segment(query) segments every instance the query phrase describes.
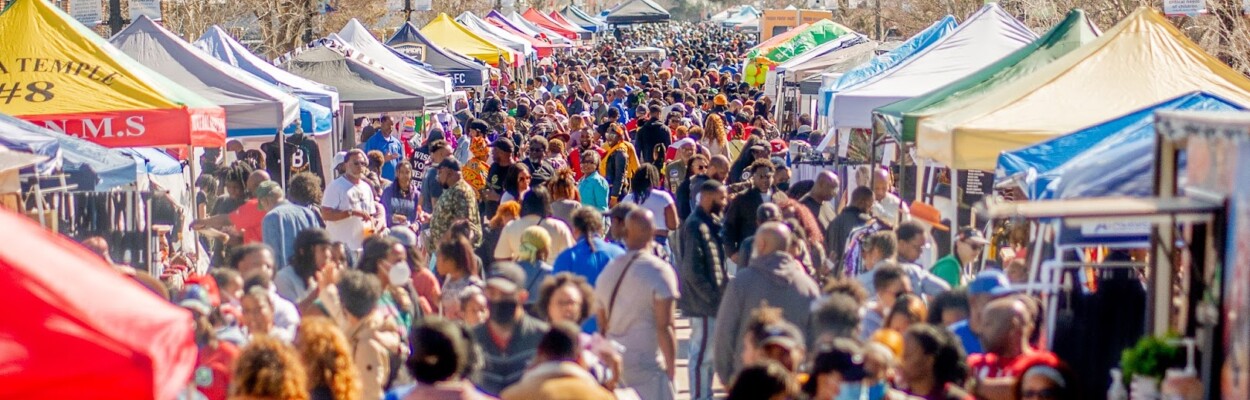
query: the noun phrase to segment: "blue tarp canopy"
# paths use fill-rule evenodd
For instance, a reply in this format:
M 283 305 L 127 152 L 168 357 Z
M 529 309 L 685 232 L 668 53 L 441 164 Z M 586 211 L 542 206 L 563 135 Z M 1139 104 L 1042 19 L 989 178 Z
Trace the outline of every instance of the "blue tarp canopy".
M 490 67 L 478 63 L 469 58 L 438 46 L 431 42 L 411 23 L 405 22 L 385 44 L 389 47 L 411 59 L 415 59 L 426 63 L 436 72 L 450 77 L 454 86 L 459 87 L 479 87 L 485 84 L 487 73 Z
M 339 97 L 335 88 L 317 83 L 292 74 L 273 65 L 253 54 L 219 27 L 213 26 L 193 44 L 215 58 L 245 71 L 256 77 L 298 97 L 300 112 L 300 125 L 305 133 L 314 134 L 322 134 L 329 133 L 332 122 L 332 111 L 338 109 Z M 295 125 L 283 129 L 287 133 L 295 133 Z
M 907 59 L 929 47 L 955 30 L 958 25 L 954 17 L 947 15 L 924 30 L 909 39 L 898 47 L 885 54 L 876 57 L 864 64 L 844 73 L 831 86 L 822 88 L 819 105 L 821 115 L 830 115 L 834 93 L 867 81 L 880 74 L 900 64 Z
M 1116 196 L 1150 196 L 1153 192 L 1153 169 L 1155 150 L 1154 112 L 1158 110 L 1186 110 L 1231 111 L 1244 110 L 1240 106 L 1207 92 L 1193 92 L 1134 112 L 1110 121 L 1018 150 L 1003 153 L 999 156 L 996 181 L 1023 173 L 1029 175 L 1025 180 L 1025 190 L 1030 199 L 1059 199 Z
M 10 116 L 0 114 L 0 145 L 11 150 L 47 156 L 51 159 L 38 167 L 45 172 L 57 166 L 57 161 L 69 177 L 69 181 L 78 185 L 78 190 L 88 190 L 105 191 L 132 183 L 137 180 L 137 166 L 132 158 L 118 151 L 81 139 L 42 128 Z
M 178 160 L 161 150 L 153 148 L 119 148 L 118 151 L 131 157 L 136 163 L 137 172 L 141 174 L 162 175 L 173 175 L 182 173 L 182 165 Z

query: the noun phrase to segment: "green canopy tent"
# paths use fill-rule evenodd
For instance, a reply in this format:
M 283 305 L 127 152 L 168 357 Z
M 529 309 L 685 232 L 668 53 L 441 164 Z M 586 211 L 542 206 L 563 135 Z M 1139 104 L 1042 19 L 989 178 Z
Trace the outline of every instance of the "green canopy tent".
M 764 51 L 757 49 L 747 53 L 747 60 L 749 61 L 761 56 L 777 63 L 785 62 L 791 58 L 849 33 L 855 33 L 852 29 L 826 19 L 823 19 L 809 25 L 805 30 L 797 34 L 785 42 Z
M 979 71 L 923 95 L 889 104 L 873 111 L 874 128 L 879 132 L 883 131 L 903 142 L 914 142 L 916 138 L 916 128 L 921 119 L 963 106 L 991 88 L 1019 79 L 1098 37 L 1101 31 L 1088 19 L 1083 9 L 1072 9 L 1062 21 L 1037 40 Z

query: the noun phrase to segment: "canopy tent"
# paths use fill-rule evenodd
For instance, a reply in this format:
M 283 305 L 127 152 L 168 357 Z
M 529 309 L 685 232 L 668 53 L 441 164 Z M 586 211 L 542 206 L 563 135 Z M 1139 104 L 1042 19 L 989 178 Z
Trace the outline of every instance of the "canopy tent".
M 634 24 L 667 22 L 670 18 L 669 12 L 657 4 L 649 0 L 631 0 L 621 4 L 609 11 L 605 18 L 607 23 L 615 25 L 627 25 Z
M 385 44 L 414 59 L 427 63 L 437 72 L 449 76 L 456 87 L 479 87 L 488 83 L 487 77 L 490 67 L 478 63 L 465 56 L 443 48 L 434 44 L 428 39 L 413 25 L 409 22 L 405 22 Z
M 470 12 L 466 11 L 456 18 L 456 22 L 466 29 L 475 33 L 481 37 L 498 45 L 504 46 L 520 54 L 523 54 L 527 58 L 536 56 L 536 51 L 528 38 L 522 37 L 482 21 Z
M 1153 195 L 1156 132 L 1154 126 L 1154 113 L 1161 110 L 1214 111 L 1241 111 L 1246 108 L 1214 95 L 1203 92 L 1192 92 L 1136 111 L 1113 120 L 1014 151 L 1004 152 L 998 156 L 997 180 L 1020 174 L 1028 175 L 1024 187 L 1029 200 L 1119 196 L 1147 197 Z
M 202 95 L 223 107 L 226 112 L 227 136 L 234 137 L 271 135 L 296 122 L 299 115 L 298 100 L 291 96 L 237 68 L 219 61 L 198 50 L 145 16 L 140 17 L 110 39 L 111 43 L 136 60 L 149 66 L 159 73 Z
M 572 40 L 576 40 L 580 39 L 580 32 L 588 32 L 583 29 L 572 30 L 568 27 L 554 21 L 536 9 L 530 8 L 521 14 L 523 18 L 537 25 L 557 33 L 563 37 Z
M 498 45 L 478 35 L 456 22 L 444 13 L 440 13 L 438 16 L 420 30 L 421 34 L 431 42 L 439 47 L 483 61 L 492 66 L 520 66 L 523 62 L 523 54 L 509 49 L 505 46 Z
M 730 28 L 737 27 L 753 20 L 758 21 L 758 19 L 762 14 L 760 11 L 748 5 L 740 8 L 736 14 L 725 19 L 719 22 L 722 27 Z
M 0 318 L 0 332 L 5 332 L 5 351 L 0 352 L 0 365 L 6 365 L 6 373 L 0 375 L 0 398 L 81 398 L 84 387 L 110 398 L 147 399 L 173 399 L 185 390 L 196 364 L 197 350 L 191 313 L 158 296 L 137 282 L 118 273 L 100 257 L 67 238 L 44 229 L 30 219 L 4 209 L 0 214 L 0 225 L 6 228 L 6 243 L 0 249 L 0 292 L 7 307 L 5 318 Z
M 550 20 L 559 24 L 574 32 L 579 34 L 580 38 L 584 40 L 588 40 L 592 38 L 594 32 L 584 28 L 574 23 L 567 19 L 561 14 L 552 10 L 546 15 Z
M 334 33 L 330 37 L 317 40 L 304 47 L 299 48 L 278 58 L 274 64 L 298 76 L 336 88 L 343 102 L 353 103 L 354 112 L 363 114 L 422 110 L 424 106 L 424 97 L 401 77 L 392 74 L 344 42 Z
M 467 12 L 459 17 L 463 24 L 467 27 L 474 29 L 481 27 L 488 26 L 497 31 L 505 32 L 511 36 L 528 42 L 535 51 L 536 56 L 540 58 L 545 58 L 551 56 L 556 48 L 566 48 L 569 46 L 553 44 L 541 37 L 537 37 L 533 35 L 529 35 L 524 32 L 513 27 L 510 23 L 502 22 L 497 19 L 483 19 Z
M 780 75 L 785 74 L 787 79 L 796 80 L 803 80 L 809 75 L 818 73 L 832 66 L 843 63 L 848 60 L 866 60 L 864 56 L 871 57 L 879 42 L 870 39 L 862 35 L 856 33 L 842 36 L 835 40 L 823 44 L 776 66 L 774 70 Z
M 730 8 L 722 11 L 709 17 L 708 19 L 713 22 L 719 23 L 733 16 L 737 15 L 737 8 Z
M 826 19 L 822 19 L 809 25 L 801 31 L 787 39 L 769 48 L 758 48 L 748 52 L 746 56 L 747 60 L 753 60 L 759 57 L 763 57 L 774 63 L 784 62 L 793 57 L 815 48 L 823 44 L 834 40 L 844 35 L 855 33 L 851 29 Z
M 982 93 L 997 86 L 1023 77 L 1062 56 L 1097 38 L 1100 32 L 1080 9 L 1073 9 L 1067 14 L 1066 18 L 1037 40 L 981 70 L 923 95 L 901 101 L 876 109 L 874 118 L 885 131 L 905 142 L 916 142 L 915 130 L 918 121 L 943 111 L 959 108 Z
M 957 28 L 957 24 L 953 16 L 947 15 L 925 29 L 910 38 L 900 46 L 883 55 L 874 58 L 868 62 L 843 73 L 832 85 L 822 86 L 820 104 L 821 115 L 829 115 L 832 107 L 834 93 L 859 84 L 868 80 L 875 76 L 898 65 L 941 40 Z
M 991 170 L 1000 152 L 1021 147 L 1106 120 L 1109 115 L 1118 115 L 1196 90 L 1203 90 L 1240 105 L 1250 105 L 1250 80 L 1203 51 L 1155 10 L 1143 6 L 1097 39 L 1020 79 L 997 87 L 964 106 L 921 121 L 917 132 L 919 154 L 954 168 Z
M 447 102 L 447 95 L 454 89 L 450 79 L 438 75 L 414 64 L 422 63 L 386 46 L 372 35 L 356 18 L 350 19 L 338 35 L 343 40 L 351 47 L 366 56 L 375 63 L 382 66 L 386 71 L 400 76 L 417 88 L 422 89 L 420 93 L 424 98 L 426 108 L 443 107 Z
M 839 92 L 834 96 L 833 126 L 840 128 L 872 128 L 872 109 L 900 101 L 919 96 L 969 75 L 987 66 L 1036 40 L 1038 36 L 1022 23 L 1018 21 L 995 3 L 989 3 L 976 12 L 947 37 L 899 65 L 876 76 L 872 80 Z
M 0 145 L 12 150 L 48 156 L 67 174 L 69 183 L 77 184 L 77 190 L 86 191 L 106 191 L 135 183 L 137 178 L 135 161 L 115 149 L 110 149 L 89 141 L 32 125 L 18 123 L 16 119 L 0 114 Z
M 747 54 L 760 54 L 761 52 L 765 52 L 790 39 L 796 35 L 806 30 L 811 25 L 808 23 L 803 23 L 782 33 L 776 35 L 748 49 Z
M 61 10 L 42 0 L 12 0 L 0 16 L 0 64 L 6 72 L 0 80 L 0 87 L 10 88 L 11 98 L 0 105 L 0 112 L 18 117 L 59 132 L 88 139 L 109 147 L 144 146 L 223 146 L 225 134 L 225 112 L 217 105 L 144 66 L 117 49 Z
M 760 22 L 759 17 L 752 17 L 734 26 L 733 29 L 739 30 L 745 32 L 759 32 L 760 26 Z
M 606 24 L 585 12 L 575 5 L 571 4 L 561 9 L 561 14 L 570 22 L 592 32 L 598 32 L 606 28 Z
M 491 10 L 483 19 L 488 22 L 499 27 L 507 29 L 511 31 L 519 32 L 519 34 L 530 38 L 538 43 L 542 43 L 546 46 L 554 46 L 558 48 L 564 48 L 571 47 L 571 41 L 543 28 L 538 27 L 518 16 L 515 21 L 511 18 L 507 17 L 495 10 Z
M 261 58 L 250 52 L 247 48 L 232 37 L 223 29 L 215 25 L 211 27 L 193 44 L 198 48 L 208 53 L 219 60 L 239 68 L 261 79 L 288 91 L 301 98 L 329 109 L 335 110 L 339 108 L 339 101 L 337 92 L 333 88 L 296 76 L 276 67 L 266 60 Z
M 166 175 L 182 174 L 182 164 L 177 160 L 164 151 L 153 148 L 122 148 L 117 150 L 135 160 L 139 174 Z
M 194 45 L 218 60 L 247 72 L 254 77 L 273 85 L 299 98 L 300 122 L 298 128 L 305 132 L 318 135 L 329 133 L 333 122 L 333 111 L 338 109 L 338 95 L 332 88 L 298 77 L 280 69 L 254 55 L 215 24 L 209 28 Z M 289 125 L 284 129 L 284 133 L 295 133 L 297 125 Z
M 565 37 L 561 34 L 536 24 L 522 17 L 519 13 L 512 11 L 509 15 L 498 14 L 501 16 L 515 28 L 526 33 L 532 37 L 542 37 L 550 41 L 555 44 L 572 45 L 574 41 Z M 497 13 L 495 10 L 491 13 Z

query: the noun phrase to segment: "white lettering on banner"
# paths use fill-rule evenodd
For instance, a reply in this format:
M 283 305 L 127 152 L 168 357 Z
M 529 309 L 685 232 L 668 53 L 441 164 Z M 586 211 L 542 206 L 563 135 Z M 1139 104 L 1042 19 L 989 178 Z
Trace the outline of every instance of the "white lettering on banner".
M 193 130 L 220 132 L 224 132 L 226 129 L 226 123 L 224 119 L 216 116 L 200 114 L 192 114 L 191 119 L 191 126 Z
M 450 75 L 453 84 L 465 84 L 467 80 L 466 73 L 454 73 Z
M 89 118 L 73 120 L 49 120 L 39 122 L 46 128 L 67 135 L 88 139 L 94 139 L 124 137 L 137 137 L 146 134 L 146 126 L 143 116 L 129 116 L 122 121 L 124 128 L 120 130 L 115 130 L 114 121 L 117 117 L 109 117 L 94 119 Z

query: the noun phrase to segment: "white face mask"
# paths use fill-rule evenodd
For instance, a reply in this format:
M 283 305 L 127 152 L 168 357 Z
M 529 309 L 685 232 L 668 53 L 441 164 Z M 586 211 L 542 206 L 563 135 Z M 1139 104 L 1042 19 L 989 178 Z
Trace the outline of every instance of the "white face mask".
M 391 267 L 388 272 L 388 277 L 389 283 L 393 286 L 405 286 L 410 280 L 412 271 L 406 262 L 398 262 Z

